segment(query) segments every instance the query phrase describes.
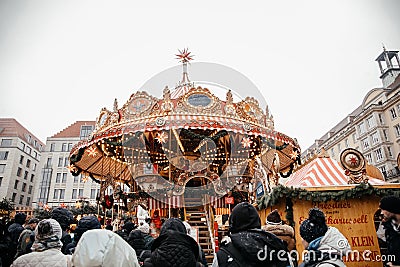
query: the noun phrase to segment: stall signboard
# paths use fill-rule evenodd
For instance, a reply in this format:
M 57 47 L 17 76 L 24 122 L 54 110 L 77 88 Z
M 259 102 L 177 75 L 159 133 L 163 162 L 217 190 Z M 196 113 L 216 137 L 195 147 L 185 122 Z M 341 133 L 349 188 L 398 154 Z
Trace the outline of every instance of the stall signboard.
M 228 205 L 230 204 L 233 205 L 234 203 L 234 198 L 232 197 L 225 197 L 225 204 L 229 204 Z
M 264 194 L 264 188 L 262 182 L 259 181 L 257 184 L 256 189 L 256 197 L 259 198 L 263 196 Z
M 379 267 L 383 266 L 376 231 L 374 219 L 374 215 L 378 208 L 379 202 L 378 198 L 369 196 L 368 199 L 364 198 L 358 199 L 352 199 L 340 201 L 316 202 L 298 200 L 294 201 L 293 210 L 294 219 L 297 228 L 296 235 L 297 244 L 296 248 L 301 258 L 304 249 L 301 242 L 301 237 L 299 233 L 298 228 L 304 220 L 308 218 L 308 213 L 310 208 L 316 207 L 323 211 L 326 217 L 326 225 L 335 227 L 345 236 L 347 240 L 342 240 L 343 244 L 338 245 L 344 245 L 346 241 L 350 246 L 352 251 L 344 260 L 347 267 Z

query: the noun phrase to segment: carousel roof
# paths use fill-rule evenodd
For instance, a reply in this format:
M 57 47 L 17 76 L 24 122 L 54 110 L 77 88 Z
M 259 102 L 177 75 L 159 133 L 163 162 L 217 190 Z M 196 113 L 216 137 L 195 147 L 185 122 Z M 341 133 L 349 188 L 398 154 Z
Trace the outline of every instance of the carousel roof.
M 251 157 L 259 156 L 267 172 L 278 154 L 279 158 L 280 171 L 293 170 L 293 163 L 300 160 L 300 148 L 296 140 L 274 130 L 274 121 L 267 108 L 264 113 L 257 100 L 250 96 L 238 102 L 234 102 L 231 91 L 226 91 L 226 99 L 222 100 L 212 93 L 209 89 L 195 86 L 189 80 L 185 69 L 184 78 L 172 94 L 167 87 L 163 90 L 163 98 L 157 98 L 143 91 L 139 91 L 131 95 L 130 99 L 120 108 L 116 99 L 112 112 L 105 107 L 101 110 L 96 122 L 95 129 L 87 140 L 83 140 L 73 147 L 70 154 L 70 171 L 74 174 L 85 173 L 93 178 L 104 180 L 108 177 L 122 181 L 130 181 L 132 177 L 130 165 L 133 158 L 151 158 L 151 163 L 165 162 L 165 155 L 156 146 L 168 142 L 174 137 L 183 151 L 178 131 L 186 131 L 186 144 L 190 144 L 190 139 L 210 138 L 220 146 L 236 142 L 242 148 L 235 148 L 237 153 L 247 154 Z M 232 157 L 233 152 L 226 150 L 224 156 L 222 152 L 215 153 L 215 158 L 219 160 L 228 155 Z M 126 144 L 133 138 L 141 139 L 141 143 L 130 144 L 129 151 L 124 149 Z M 215 147 L 215 151 L 220 151 L 220 147 Z M 193 150 L 198 150 L 202 143 L 198 147 Z M 175 136 L 171 135 L 171 130 Z

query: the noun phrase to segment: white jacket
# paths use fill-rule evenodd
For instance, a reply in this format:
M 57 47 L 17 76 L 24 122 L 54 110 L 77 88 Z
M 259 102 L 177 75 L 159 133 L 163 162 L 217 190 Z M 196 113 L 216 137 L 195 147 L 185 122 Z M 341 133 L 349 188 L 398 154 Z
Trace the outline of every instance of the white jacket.
M 100 229 L 88 230 L 83 234 L 78 243 L 72 256 L 72 266 L 77 267 L 95 267 L 103 266 L 107 267 L 111 266 L 116 267 L 138 267 L 140 266 L 138 262 L 135 250 L 125 241 L 118 235 L 108 230 Z
M 11 266 L 14 267 L 66 267 L 70 266 L 71 255 L 63 255 L 60 249 L 52 248 L 54 249 L 50 249 L 39 252 L 32 252 L 21 256 L 16 259 Z

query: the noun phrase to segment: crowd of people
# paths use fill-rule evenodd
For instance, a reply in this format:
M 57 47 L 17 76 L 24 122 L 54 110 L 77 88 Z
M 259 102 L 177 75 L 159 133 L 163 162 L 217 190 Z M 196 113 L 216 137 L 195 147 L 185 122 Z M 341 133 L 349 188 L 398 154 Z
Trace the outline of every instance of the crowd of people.
M 158 237 L 154 239 L 150 232 L 149 218 L 144 217 L 134 222 L 127 220 L 120 229 L 113 230 L 111 224 L 103 229 L 97 217 L 92 215 L 81 217 L 72 236 L 68 231 L 73 218 L 67 209 L 57 208 L 52 211 L 51 218 L 40 220 L 33 218 L 28 219 L 24 213 L 17 213 L 12 223 L 7 225 L 1 224 L 0 235 L 0 267 L 32 267 L 50 266 L 55 267 L 126 266 L 130 267 L 143 266 L 177 266 L 196 267 L 207 266 L 204 253 L 200 245 L 190 235 L 191 226 L 178 218 L 169 218 L 162 224 Z M 292 257 L 291 253 L 295 248 L 294 228 L 283 223 L 278 210 L 274 210 L 266 217 L 266 225 L 262 226 L 260 217 L 254 206 L 247 202 L 241 202 L 234 207 L 229 217 L 229 233 L 222 241 L 212 263 L 212 267 L 239 266 L 267 266 L 278 267 L 297 266 L 297 259 Z M 328 266 L 341 267 L 346 266 L 343 258 L 351 249 L 345 237 L 337 228 L 327 225 L 324 213 L 317 208 L 311 208 L 307 219 L 300 224 L 299 231 L 306 253 L 300 267 Z M 390 262 L 386 262 L 386 266 L 398 266 L 400 262 L 400 197 L 388 196 L 381 199 L 380 206 L 388 249 L 388 253 L 395 256 Z

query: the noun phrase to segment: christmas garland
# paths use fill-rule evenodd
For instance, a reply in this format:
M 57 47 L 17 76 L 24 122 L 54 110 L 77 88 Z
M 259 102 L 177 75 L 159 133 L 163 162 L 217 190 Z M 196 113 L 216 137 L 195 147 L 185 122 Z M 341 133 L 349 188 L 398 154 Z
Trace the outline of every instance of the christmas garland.
M 14 210 L 14 204 L 9 200 L 4 197 L 2 201 L 0 201 L 0 210 L 10 211 Z
M 361 183 L 353 188 L 337 191 L 315 191 L 317 192 L 310 191 L 300 188 L 287 187 L 282 185 L 279 185 L 273 189 L 271 193 L 264 196 L 257 200 L 259 210 L 260 209 L 264 209 L 268 207 L 276 204 L 284 197 L 291 199 L 297 199 L 316 202 L 326 202 L 331 200 L 336 201 L 340 201 L 348 199 L 353 199 L 360 198 L 364 196 L 369 196 L 374 195 L 380 197 L 391 195 L 400 196 L 400 189 L 396 188 L 377 188 L 368 183 Z

